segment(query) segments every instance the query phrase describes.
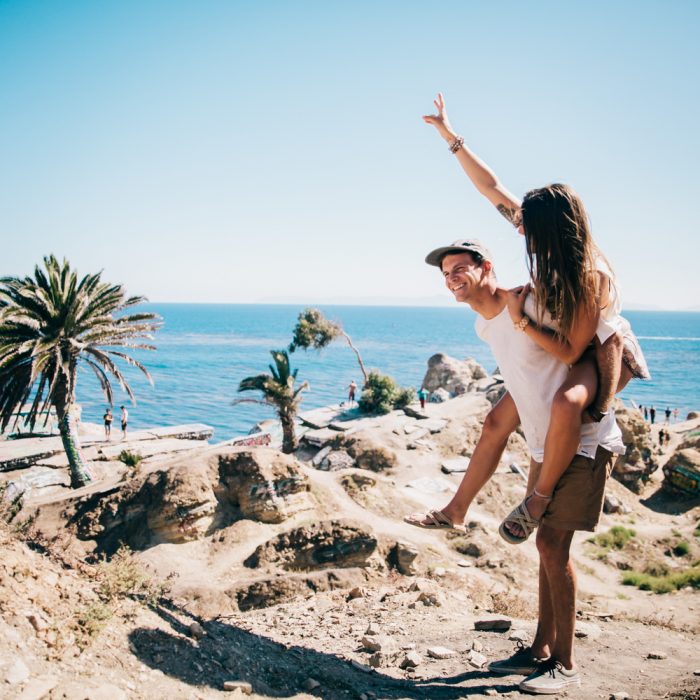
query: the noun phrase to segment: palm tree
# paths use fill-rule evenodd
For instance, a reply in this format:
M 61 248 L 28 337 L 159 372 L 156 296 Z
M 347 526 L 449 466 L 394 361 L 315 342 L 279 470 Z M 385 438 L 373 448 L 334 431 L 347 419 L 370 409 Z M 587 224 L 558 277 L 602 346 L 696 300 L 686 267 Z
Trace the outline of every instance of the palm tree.
M 365 387 L 368 382 L 368 375 L 359 352 L 353 343 L 350 337 L 339 323 L 328 320 L 318 308 L 307 308 L 299 314 L 297 324 L 293 331 L 293 339 L 289 346 L 289 351 L 293 352 L 298 348 L 308 349 L 313 348 L 317 350 L 323 349 L 341 335 L 355 354 L 363 376 Z
M 240 382 L 238 392 L 258 391 L 263 395 L 263 399 L 250 399 L 246 398 L 234 400 L 234 405 L 242 403 L 254 403 L 273 406 L 278 414 L 281 423 L 283 434 L 283 452 L 290 455 L 298 445 L 295 429 L 295 420 L 302 398 L 302 394 L 309 386 L 306 381 L 295 388 L 295 384 L 298 370 L 291 371 L 288 353 L 284 350 L 271 350 L 274 366 L 269 364 L 270 374 L 262 374 L 245 378 Z
M 114 402 L 110 374 L 135 404 L 134 394 L 113 358 L 118 358 L 142 371 L 152 384 L 152 378 L 144 366 L 124 352 L 113 348 L 156 349 L 140 340 L 151 338 L 161 319 L 155 314 L 144 312 L 116 317 L 116 314 L 145 301 L 144 297 L 127 297 L 123 286 L 102 282 L 100 273 L 88 275 L 79 280 L 76 272 L 65 259 L 61 263 L 52 255 L 44 258 L 44 267 L 35 266 L 34 276 L 0 278 L 0 428 L 3 432 L 13 418 L 16 426 L 22 408 L 33 394 L 27 420 L 32 430 L 40 414 L 47 416 L 51 406 L 55 409 L 64 448 L 69 462 L 72 487 L 80 487 L 91 481 L 78 441 L 74 409 L 78 366 L 88 366 L 95 374 L 110 405 Z

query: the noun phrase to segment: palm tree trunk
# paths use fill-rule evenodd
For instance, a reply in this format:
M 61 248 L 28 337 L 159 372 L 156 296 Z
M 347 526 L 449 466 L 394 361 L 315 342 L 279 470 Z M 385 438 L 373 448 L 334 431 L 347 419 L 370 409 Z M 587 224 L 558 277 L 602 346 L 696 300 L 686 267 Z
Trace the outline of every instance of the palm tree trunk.
M 279 416 L 283 434 L 283 441 L 282 452 L 286 454 L 290 454 L 294 452 L 298 446 L 298 441 L 296 436 L 294 416 L 291 416 L 285 412 L 280 412 Z
M 368 376 L 365 368 L 360 354 L 358 350 L 354 345 L 349 335 L 343 330 L 340 331 L 348 344 L 355 354 L 361 370 L 364 380 L 363 386 L 366 386 L 368 382 Z
M 75 421 L 71 417 L 70 406 L 60 405 L 56 405 L 59 429 L 63 445 L 69 464 L 72 488 L 79 488 L 86 485 L 92 481 L 84 459 L 82 455 Z

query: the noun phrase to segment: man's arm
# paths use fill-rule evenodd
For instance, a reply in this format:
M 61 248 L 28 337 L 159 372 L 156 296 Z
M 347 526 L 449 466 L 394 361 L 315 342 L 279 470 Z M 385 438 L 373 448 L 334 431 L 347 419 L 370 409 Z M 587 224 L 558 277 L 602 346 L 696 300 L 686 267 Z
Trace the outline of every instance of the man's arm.
M 504 187 L 491 168 L 463 144 L 456 152 L 456 156 L 462 168 L 479 192 L 486 197 L 509 222 L 517 228 L 521 226 L 520 208 L 520 201 Z M 447 117 L 443 95 L 440 93 L 434 103 L 437 109 L 437 115 L 424 115 L 423 120 L 427 123 L 433 125 L 445 141 L 450 145 L 454 144 L 458 138 Z

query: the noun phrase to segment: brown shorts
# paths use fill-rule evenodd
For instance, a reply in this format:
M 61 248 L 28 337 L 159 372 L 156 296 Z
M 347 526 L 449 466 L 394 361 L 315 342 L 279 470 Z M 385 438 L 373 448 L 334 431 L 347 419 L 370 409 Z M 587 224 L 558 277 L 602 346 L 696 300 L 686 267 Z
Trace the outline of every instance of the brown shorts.
M 618 456 L 599 446 L 594 460 L 577 454 L 557 483 L 552 498 L 541 522 L 553 528 L 563 530 L 582 530 L 593 531 L 598 523 L 603 505 L 606 483 Z M 533 462 L 533 468 L 537 469 L 542 466 Z

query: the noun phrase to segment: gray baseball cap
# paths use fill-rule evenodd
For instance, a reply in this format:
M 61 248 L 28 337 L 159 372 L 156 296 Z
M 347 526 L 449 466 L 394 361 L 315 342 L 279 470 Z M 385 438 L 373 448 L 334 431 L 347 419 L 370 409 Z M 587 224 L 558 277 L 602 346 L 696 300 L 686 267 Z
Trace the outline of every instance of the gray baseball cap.
M 443 257 L 450 254 L 469 253 L 475 253 L 481 256 L 485 260 L 494 261 L 490 252 L 478 239 L 460 239 L 447 246 L 440 247 L 430 252 L 425 259 L 426 263 L 440 268 Z

